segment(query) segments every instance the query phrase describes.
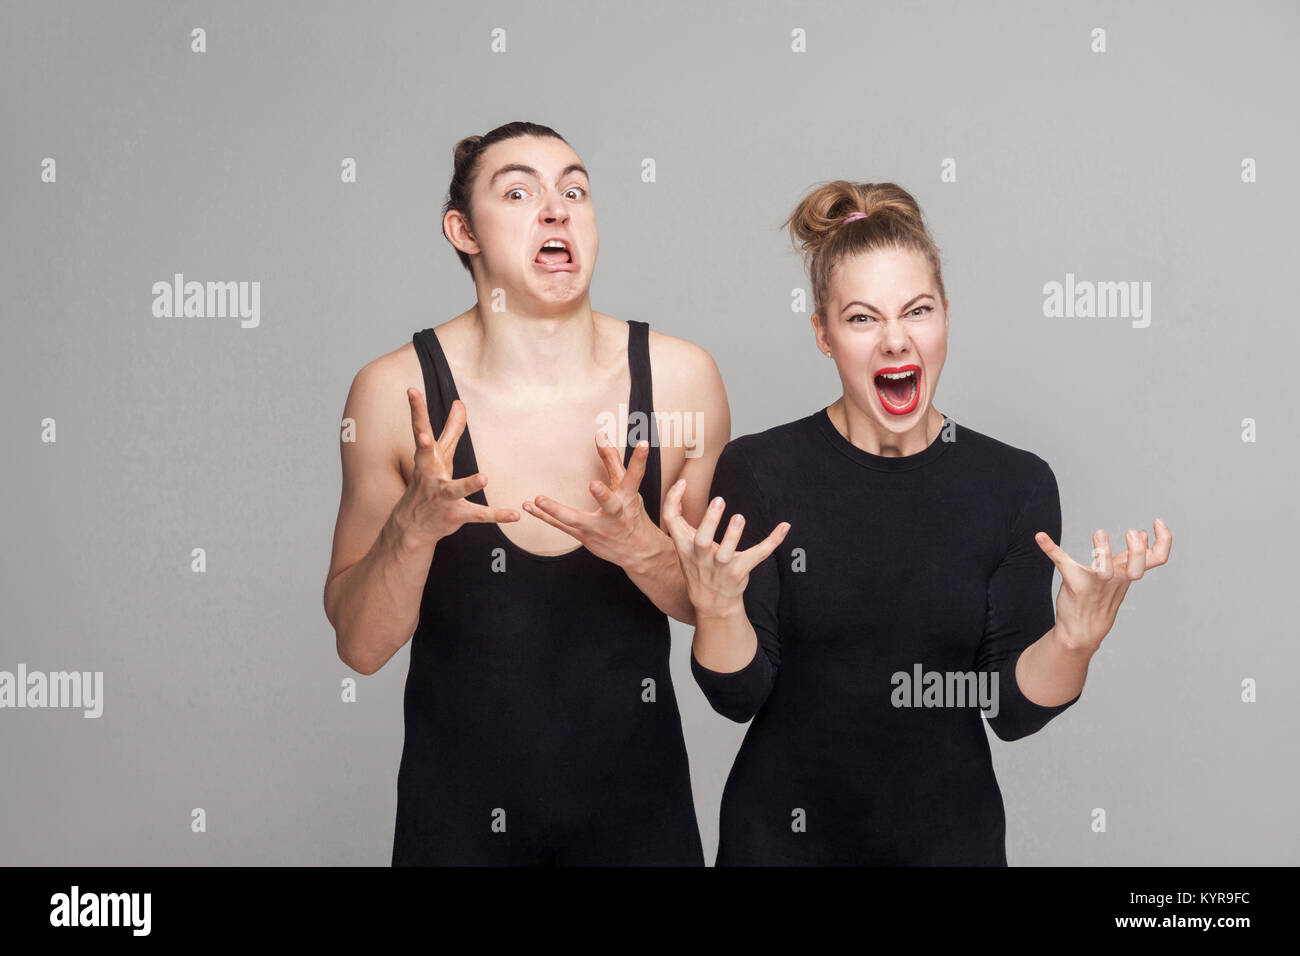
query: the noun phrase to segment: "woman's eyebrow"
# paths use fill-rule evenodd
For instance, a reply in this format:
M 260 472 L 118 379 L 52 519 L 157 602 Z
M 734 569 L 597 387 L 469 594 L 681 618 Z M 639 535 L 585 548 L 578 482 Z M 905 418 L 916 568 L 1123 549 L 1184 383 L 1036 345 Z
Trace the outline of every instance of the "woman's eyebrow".
M 845 311 L 849 308 L 856 305 L 869 310 L 879 312 L 884 311 L 866 303 L 855 299 L 854 301 L 847 303 L 841 311 Z M 901 311 L 907 311 L 918 301 L 923 298 L 935 298 L 931 293 L 922 293 L 916 296 L 903 306 Z

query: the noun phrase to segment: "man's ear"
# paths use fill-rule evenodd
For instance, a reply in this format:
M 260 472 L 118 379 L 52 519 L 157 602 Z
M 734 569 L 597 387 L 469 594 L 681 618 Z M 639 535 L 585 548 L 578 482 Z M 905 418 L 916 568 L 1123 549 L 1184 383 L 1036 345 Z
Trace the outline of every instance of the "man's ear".
M 443 233 L 456 249 L 469 255 L 476 254 L 481 251 L 474 236 L 468 220 L 460 210 L 448 210 L 443 220 Z

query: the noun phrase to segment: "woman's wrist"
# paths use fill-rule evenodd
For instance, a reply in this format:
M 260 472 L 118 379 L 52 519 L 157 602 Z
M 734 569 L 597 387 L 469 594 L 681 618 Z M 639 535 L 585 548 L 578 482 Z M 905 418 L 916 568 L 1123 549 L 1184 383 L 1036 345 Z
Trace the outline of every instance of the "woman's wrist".
M 741 620 L 748 619 L 742 598 L 727 604 L 703 608 L 695 606 L 697 624 L 731 625 Z
M 1089 657 L 1098 649 L 1100 643 L 1074 634 L 1058 620 L 1054 625 L 1051 631 L 1051 642 L 1056 648 L 1066 654 Z

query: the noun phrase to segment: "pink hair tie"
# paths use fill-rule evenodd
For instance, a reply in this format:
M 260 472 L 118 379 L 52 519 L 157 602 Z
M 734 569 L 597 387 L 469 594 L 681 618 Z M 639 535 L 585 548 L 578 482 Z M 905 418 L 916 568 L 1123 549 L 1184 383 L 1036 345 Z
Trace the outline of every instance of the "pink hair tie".
M 851 222 L 860 219 L 867 218 L 867 213 L 857 212 L 847 217 L 842 220 L 842 224 Z

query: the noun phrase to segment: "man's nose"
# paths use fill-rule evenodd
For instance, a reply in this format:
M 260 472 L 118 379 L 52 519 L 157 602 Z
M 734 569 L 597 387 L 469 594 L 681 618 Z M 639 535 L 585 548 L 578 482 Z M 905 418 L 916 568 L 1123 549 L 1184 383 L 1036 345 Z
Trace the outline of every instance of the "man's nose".
M 567 218 L 567 210 L 559 196 L 550 195 L 544 203 L 542 213 L 543 217 L 546 222 L 550 223 Z

